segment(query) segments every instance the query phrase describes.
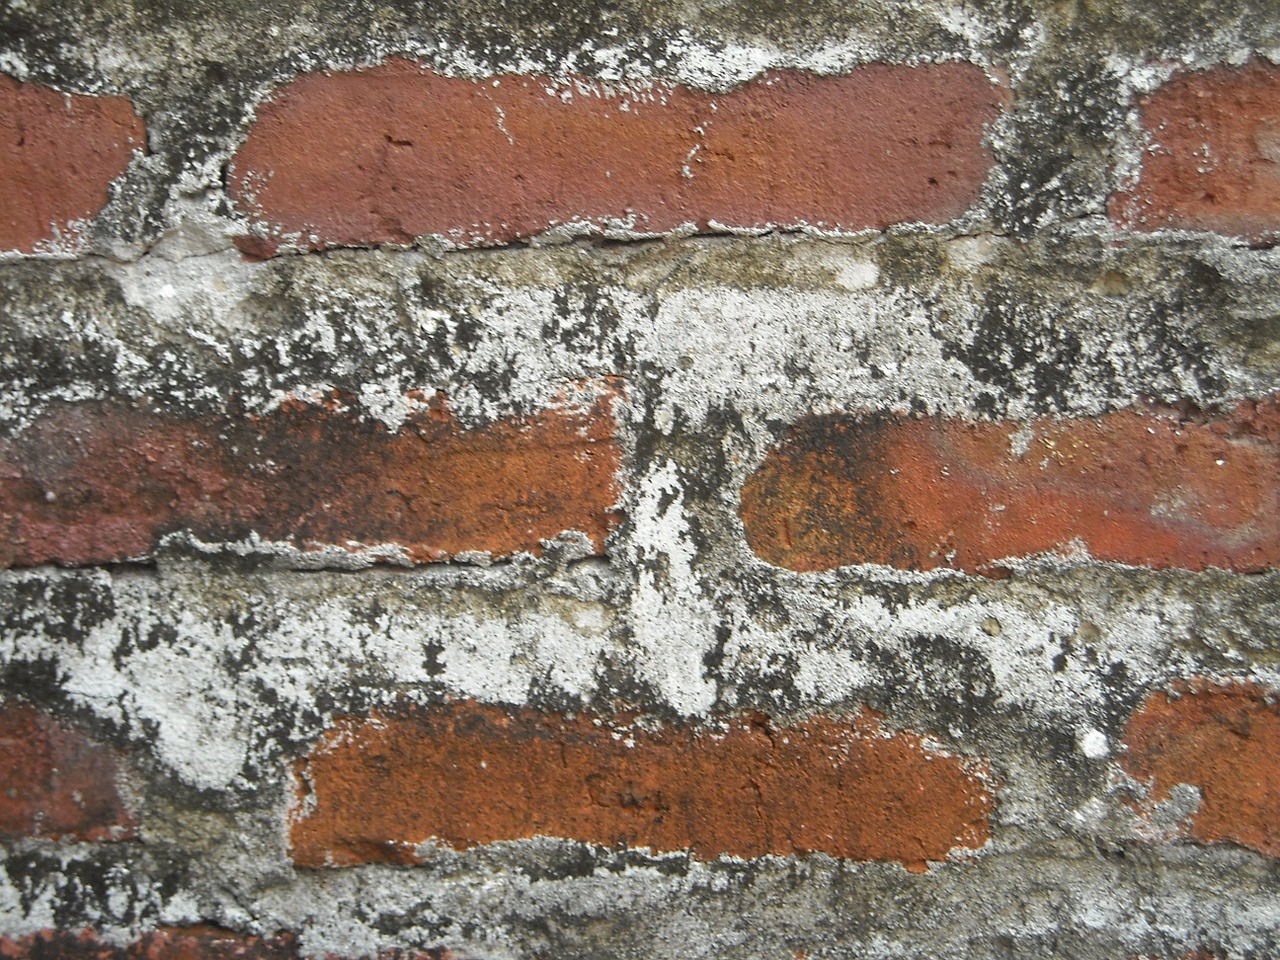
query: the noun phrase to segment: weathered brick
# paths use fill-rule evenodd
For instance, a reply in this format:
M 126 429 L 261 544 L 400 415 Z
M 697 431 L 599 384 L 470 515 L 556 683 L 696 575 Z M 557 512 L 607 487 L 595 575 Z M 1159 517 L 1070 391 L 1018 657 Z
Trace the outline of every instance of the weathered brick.
M 1280 228 L 1280 67 L 1256 59 L 1243 67 L 1183 73 L 1140 102 L 1142 127 L 1151 144 L 1143 150 L 1141 171 L 1136 183 L 1114 195 L 1110 213 L 1120 226 L 1149 231 L 1164 228 L 1205 230 L 1257 239 L 1274 238 Z
M 110 749 L 91 741 L 82 734 L 59 723 L 40 710 L 13 702 L 0 707 L 0 837 L 31 837 L 96 841 L 121 839 L 133 836 L 134 822 L 116 787 L 117 757 Z
M 121 946 L 105 942 L 88 929 L 79 932 L 47 930 L 16 939 L 0 938 L 0 957 L 10 960 L 297 960 L 297 939 L 287 934 L 272 938 L 240 935 L 210 927 L 200 927 L 163 929 L 145 935 L 136 941 Z
M 83 403 L 56 407 L 16 439 L 0 442 L 0 522 L 7 530 L 5 564 L 22 566 L 50 562 L 70 564 L 116 561 L 147 555 L 167 533 L 186 530 L 209 542 L 239 540 L 254 535 L 303 548 L 393 545 L 414 562 L 438 560 L 469 550 L 501 555 L 541 551 L 541 541 L 571 530 L 586 533 L 599 553 L 614 524 L 620 456 L 611 409 L 616 395 L 607 388 L 570 405 L 469 430 L 459 425 L 439 399 L 409 417 L 396 434 L 340 408 L 296 402 L 262 418 L 229 415 L 187 419 L 117 403 Z
M 300 248 L 409 242 L 420 235 L 437 234 L 464 245 L 502 243 L 572 221 L 601 227 L 615 221 L 641 232 L 667 231 L 682 225 L 748 227 L 809 225 L 840 230 L 879 228 L 901 221 L 947 222 L 972 206 L 993 162 L 983 134 L 1005 100 L 1005 93 L 974 66 L 953 63 L 912 67 L 872 65 L 835 78 L 791 71 L 767 75 L 723 95 L 666 84 L 609 88 L 578 77 L 560 83 L 536 76 L 503 76 L 481 81 L 444 77 L 409 61 L 394 60 L 370 70 L 302 75 L 266 102 L 231 166 L 231 192 L 266 238 L 246 242 L 256 253 L 272 253 L 280 239 Z
M 1199 791 L 1199 807 L 1185 827 L 1188 837 L 1205 842 L 1234 842 L 1272 857 L 1280 857 L 1280 693 L 1249 682 L 1215 682 L 1201 678 L 1174 683 L 1169 692 L 1159 691 L 1150 695 L 1129 720 L 1123 739 L 1126 748 L 1119 759 L 1129 774 L 1150 787 L 1147 809 L 1168 800 L 1174 787 L 1184 783 Z
M 143 123 L 125 97 L 69 95 L 40 85 L 22 83 L 0 74 L 0 251 L 34 252 L 78 243 L 81 223 L 95 217 L 108 200 L 110 183 L 126 170 L 134 151 L 146 148 Z
M 135 941 L 121 945 L 105 942 L 89 929 L 77 932 L 48 930 L 18 938 L 0 937 L 0 958 L 7 960 L 299 960 L 300 954 L 297 936 L 287 932 L 268 937 L 241 934 L 209 926 L 195 926 L 180 928 L 165 928 L 146 934 Z M 380 952 L 377 960 L 450 960 L 452 954 L 447 949 L 437 948 L 423 951 L 391 949 Z M 329 954 L 325 960 L 340 960 Z
M 999 573 L 1000 560 L 1044 553 L 1073 554 L 1084 548 L 1095 559 L 1156 568 L 1262 570 L 1275 566 L 1280 557 L 1280 405 L 1274 400 L 1245 404 L 1220 415 L 1184 415 L 1162 408 L 1132 409 L 1091 418 L 994 423 L 942 418 L 824 416 L 800 421 L 743 486 L 740 509 L 747 539 L 754 552 L 773 564 L 803 571 L 825 570 L 848 564 L 873 563 L 920 570 L 949 567 L 969 572 Z
M 792 727 L 774 728 L 765 717 L 744 717 L 717 731 L 689 726 L 615 729 L 584 716 L 576 719 L 462 702 L 398 718 L 341 719 L 294 769 L 299 794 L 291 831 L 292 854 L 298 864 L 314 867 L 380 862 L 414 863 L 422 846 L 437 843 L 455 849 L 540 835 L 693 854 L 700 859 L 801 855 L 816 851 L 851 859 L 897 860 L 918 871 L 956 850 L 982 847 L 992 806 L 984 762 L 962 759 L 925 745 L 917 734 L 888 732 L 869 714 L 847 719 L 816 718 Z

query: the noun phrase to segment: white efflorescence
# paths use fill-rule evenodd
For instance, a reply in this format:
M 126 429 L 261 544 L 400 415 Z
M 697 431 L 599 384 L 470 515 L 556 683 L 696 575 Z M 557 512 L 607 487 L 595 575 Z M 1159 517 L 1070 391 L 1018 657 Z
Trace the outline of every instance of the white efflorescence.
M 924 635 L 970 651 L 986 665 L 988 687 L 963 694 L 1075 728 L 1082 752 L 1096 760 L 1109 749 L 1094 725 L 1106 702 L 1104 673 L 1121 663 L 1135 682 L 1194 667 L 1176 647 L 1181 617 L 1169 597 L 1155 593 L 1099 611 L 1044 601 L 1031 594 L 1020 600 L 947 604 L 925 601 L 892 608 L 872 596 L 847 597 L 829 592 L 832 574 L 805 585 L 798 576 L 784 598 L 792 620 L 790 631 L 767 630 L 733 602 L 720 610 L 707 599 L 697 568 L 676 465 L 666 461 L 640 482 L 633 506 L 635 580 L 625 609 L 568 595 L 513 598 L 408 574 L 366 573 L 353 580 L 341 574 L 281 573 L 255 584 L 174 567 L 157 578 L 88 573 L 9 573 L 5 578 L 54 591 L 61 582 L 100 592 L 116 613 L 87 628 L 82 642 L 68 645 L 38 628 L 6 638 L 0 652 L 7 662 L 54 662 L 68 698 L 152 745 L 158 759 L 191 785 L 218 790 L 242 784 L 271 750 L 268 729 L 282 723 L 304 738 L 317 735 L 331 719 L 324 706 L 335 692 L 353 688 L 412 697 L 436 684 L 453 696 L 521 706 L 541 692 L 587 703 L 610 695 L 604 669 L 621 661 L 664 707 L 687 716 L 707 716 L 716 704 L 717 688 L 705 665 L 720 623 L 734 622 L 717 674 L 728 688 L 759 684 L 780 668 L 803 699 L 817 708 L 863 699 L 884 681 L 883 666 L 859 654 L 869 641 L 909 666 Z M 920 667 L 918 695 L 927 699 L 944 678 Z M 1084 614 L 1097 623 L 1086 650 L 1079 639 Z
M 1095 728 L 1090 728 L 1083 731 L 1079 738 L 1081 752 L 1090 759 L 1101 759 L 1107 757 L 1111 752 L 1107 736 Z
M 302 735 L 316 735 L 327 721 L 322 705 L 331 689 L 363 683 L 386 689 L 425 684 L 436 678 L 455 694 L 488 702 L 522 704 L 540 684 L 583 698 L 594 693 L 596 662 L 612 645 L 608 638 L 611 617 L 599 604 L 567 598 L 546 598 L 512 612 L 471 613 L 427 600 L 426 607 L 382 594 L 383 612 L 372 618 L 359 616 L 361 600 L 381 596 L 373 584 L 334 597 L 300 573 L 290 591 L 267 598 L 242 595 L 244 584 L 227 584 L 224 596 L 196 572 L 174 570 L 158 580 L 90 574 L 85 582 L 109 595 L 118 614 L 88 629 L 82 643 L 70 647 L 38 629 L 5 645 L 4 659 L 56 661 L 66 696 L 135 736 L 151 742 L 159 759 L 187 783 L 210 790 L 245 784 L 246 762 L 256 762 L 270 746 L 266 739 L 271 709 L 283 709 Z M 472 599 L 481 612 L 487 605 Z
M 928 317 L 921 304 L 894 292 L 784 290 L 779 292 L 720 287 L 707 287 L 675 293 L 663 302 L 653 323 L 642 333 L 641 354 L 666 371 L 657 408 L 660 425 L 673 423 L 679 417 L 699 423 L 715 406 L 726 406 L 788 421 L 811 411 L 814 396 L 822 396 L 831 410 L 891 409 L 904 403 L 906 383 L 912 396 L 928 398 L 933 407 L 957 409 L 975 392 L 971 374 L 962 364 L 943 355 L 940 341 L 930 333 Z M 854 260 L 854 280 L 864 282 L 866 268 Z
M 715 686 L 707 677 L 703 659 L 714 643 L 716 612 L 702 593 L 694 567 L 697 550 L 684 513 L 682 485 L 678 466 L 668 459 L 638 481 L 631 511 L 629 547 L 636 565 L 636 581 L 628 615 L 635 647 L 632 653 L 639 677 L 672 707 L 682 714 L 704 714 L 715 702 Z

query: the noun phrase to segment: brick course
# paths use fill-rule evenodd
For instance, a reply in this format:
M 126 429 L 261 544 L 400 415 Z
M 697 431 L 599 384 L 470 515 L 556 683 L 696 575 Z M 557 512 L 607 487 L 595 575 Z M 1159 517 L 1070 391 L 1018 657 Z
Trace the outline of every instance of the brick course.
M 442 397 L 422 402 L 396 434 L 333 403 L 291 403 L 261 418 L 235 415 L 182 418 L 115 401 L 55 407 L 18 438 L 0 442 L 0 520 L 10 531 L 2 561 L 10 565 L 102 563 L 147 556 L 165 534 L 187 530 L 210 543 L 256 536 L 302 548 L 390 546 L 412 563 L 438 560 L 471 550 L 502 556 L 521 551 L 541 553 L 541 542 L 571 530 L 585 533 L 599 553 L 615 523 L 620 463 L 611 411 L 614 395 L 609 390 L 594 400 L 468 431 L 455 422 Z

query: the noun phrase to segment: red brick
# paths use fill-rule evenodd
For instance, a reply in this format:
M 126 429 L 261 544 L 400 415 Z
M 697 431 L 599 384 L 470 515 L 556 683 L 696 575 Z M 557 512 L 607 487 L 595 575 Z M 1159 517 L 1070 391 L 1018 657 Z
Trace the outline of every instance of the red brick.
M 1257 60 L 1239 68 L 1223 68 L 1181 74 L 1140 102 L 1142 126 L 1151 146 L 1143 150 L 1141 172 L 1136 182 L 1112 198 L 1111 215 L 1120 226 L 1147 231 L 1165 228 L 1204 230 L 1262 240 L 1275 238 L 1280 233 L 1280 68 Z
M 135 114 L 129 101 L 123 97 L 74 95 L 0 76 L 0 251 L 38 252 L 53 245 L 75 244 L 79 239 L 78 223 L 92 219 L 108 201 L 110 183 L 126 170 L 134 151 L 146 148 L 143 121 Z
M 96 841 L 124 839 L 133 836 L 134 822 L 117 790 L 117 759 L 114 753 L 32 707 L 10 702 L 0 708 L 0 836 Z
M 505 76 L 479 81 L 443 77 L 409 61 L 394 60 L 374 69 L 302 75 L 258 109 L 258 119 L 231 165 L 231 192 L 268 241 L 249 241 L 255 255 L 270 254 L 279 238 L 301 248 L 409 242 L 420 235 L 443 235 L 460 244 L 502 243 L 569 222 L 628 222 L 636 231 L 663 232 L 685 224 L 746 227 L 811 225 L 849 231 L 908 221 L 943 222 L 960 215 L 974 203 L 993 163 L 983 135 L 1005 101 L 1005 93 L 974 66 L 953 63 L 910 67 L 873 65 L 836 78 L 789 71 L 764 76 L 730 93 L 714 95 L 664 83 L 642 88 L 606 88 L 577 77 L 561 83 L 537 76 Z
M 440 560 L 467 550 L 499 555 L 541 551 L 541 541 L 571 530 L 585 532 L 599 553 L 615 523 L 620 456 L 612 413 L 615 395 L 606 389 L 579 403 L 474 429 L 463 429 L 439 400 L 409 418 L 396 434 L 342 409 L 294 402 L 263 418 L 226 415 L 189 420 L 123 404 L 85 403 L 56 407 L 17 439 L 0 442 L 0 524 L 7 528 L 7 565 L 99 563 L 146 556 L 168 532 L 188 530 L 207 542 L 239 540 L 254 534 L 302 548 L 395 545 L 413 562 Z
M 0 938 L 0 958 L 7 960 L 298 960 L 296 937 L 287 934 L 272 938 L 241 935 L 205 926 L 162 929 L 145 935 L 132 943 L 118 945 L 102 942 L 90 929 L 77 932 L 47 930 L 16 939 Z
M 819 718 L 777 729 L 761 716 L 740 718 L 721 731 L 684 726 L 615 728 L 585 716 L 576 719 L 462 702 L 397 717 L 340 720 L 294 769 L 298 792 L 291 833 L 293 859 L 304 867 L 341 866 L 374 862 L 415 863 L 420 845 L 436 843 L 458 850 L 497 841 L 543 836 L 664 851 L 690 851 L 700 859 L 801 855 L 816 851 L 859 860 L 899 860 L 916 871 L 958 849 L 976 849 L 986 843 L 991 805 L 984 762 L 954 757 L 927 746 L 917 734 L 888 732 L 870 714 L 846 719 Z
M 1280 859 L 1280 705 L 1277 692 L 1248 682 L 1218 682 L 1196 679 L 1174 684 L 1170 692 L 1154 692 L 1132 716 L 1126 728 L 1121 763 L 1130 775 L 1151 787 L 1147 808 L 1169 799 L 1173 788 L 1183 783 L 1200 791 L 1200 806 L 1185 828 L 1188 836 L 1207 843 L 1232 842 Z
M 297 937 L 287 932 L 268 937 L 240 934 L 208 926 L 162 928 L 128 944 L 116 945 L 102 941 L 90 929 L 77 932 L 47 930 L 19 938 L 0 937 L 0 957 L 4 960 L 299 960 L 300 955 Z M 378 960 L 451 960 L 452 954 L 446 949 L 437 948 L 424 951 L 393 949 L 379 952 Z M 330 954 L 326 960 L 339 960 Z
M 1000 560 L 1044 553 L 1073 554 L 1083 547 L 1094 559 L 1155 568 L 1265 570 L 1280 560 L 1280 404 L 1273 400 L 1242 405 L 1224 414 L 1184 416 L 1160 407 L 1128 410 L 1092 418 L 1039 420 L 1028 424 L 979 422 L 940 418 L 826 416 L 801 421 L 745 483 L 740 514 L 751 549 L 768 562 L 800 571 L 826 570 L 847 564 L 873 563 L 920 571 L 943 567 L 1000 575 Z M 1021 454 L 1017 443 L 1031 433 Z

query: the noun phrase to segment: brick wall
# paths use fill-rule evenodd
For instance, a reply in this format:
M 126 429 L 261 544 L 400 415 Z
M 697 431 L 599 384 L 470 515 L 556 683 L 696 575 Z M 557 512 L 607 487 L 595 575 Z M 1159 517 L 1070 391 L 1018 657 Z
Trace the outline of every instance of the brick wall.
M 1280 957 L 1280 12 L 1267 0 L 724 3 L 270 0 L 193 4 L 28 0 L 0 12 L 0 959 L 25 960 L 447 960 L 451 958 Z

